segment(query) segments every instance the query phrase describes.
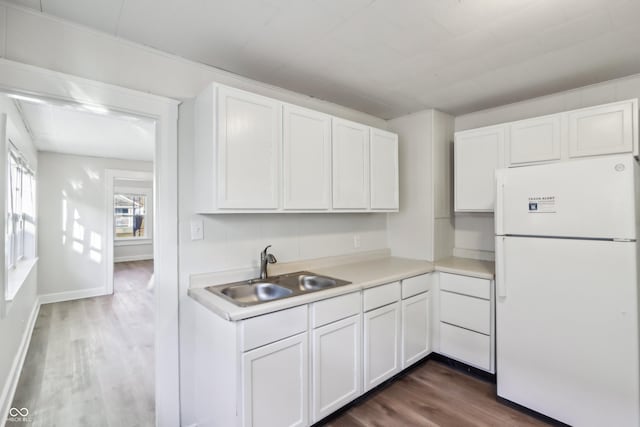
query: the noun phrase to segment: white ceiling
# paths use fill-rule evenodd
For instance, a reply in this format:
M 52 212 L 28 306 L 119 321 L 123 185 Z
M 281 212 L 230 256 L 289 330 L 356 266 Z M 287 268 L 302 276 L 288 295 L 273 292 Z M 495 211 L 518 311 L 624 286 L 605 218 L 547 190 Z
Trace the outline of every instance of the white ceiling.
M 640 72 L 640 1 L 636 0 L 162 0 L 11 0 L 18 3 L 140 43 L 258 80 L 331 101 L 384 118 L 390 118 L 431 107 L 459 114 Z
M 58 104 L 43 102 L 33 102 L 22 100 L 17 102 L 24 120 L 30 132 L 36 147 L 39 151 L 48 151 L 68 154 L 132 160 L 153 161 L 155 138 L 155 123 L 151 120 L 114 114 L 98 107 Z

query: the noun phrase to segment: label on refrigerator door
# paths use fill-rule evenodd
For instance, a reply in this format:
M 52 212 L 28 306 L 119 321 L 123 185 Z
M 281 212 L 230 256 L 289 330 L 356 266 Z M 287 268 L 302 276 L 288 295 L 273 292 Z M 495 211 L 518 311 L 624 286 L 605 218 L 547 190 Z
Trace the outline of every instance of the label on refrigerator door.
M 554 196 L 534 196 L 528 198 L 528 213 L 556 213 L 557 209 L 557 198 Z

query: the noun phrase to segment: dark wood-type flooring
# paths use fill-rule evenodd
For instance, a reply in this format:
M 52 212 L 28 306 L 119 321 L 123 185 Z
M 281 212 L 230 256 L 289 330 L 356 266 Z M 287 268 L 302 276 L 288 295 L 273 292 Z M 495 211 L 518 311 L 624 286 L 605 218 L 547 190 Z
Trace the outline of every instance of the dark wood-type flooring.
M 430 360 L 417 367 L 408 374 L 399 378 L 388 386 L 373 393 L 365 400 L 352 407 L 335 419 L 328 420 L 327 427 L 397 427 L 420 426 L 437 427 L 496 426 L 546 426 L 547 424 L 496 401 L 495 385 L 451 368 L 437 361 Z
M 153 291 L 146 288 L 153 269 L 153 261 L 115 263 L 114 272 L 114 295 L 104 296 L 42 305 L 36 323 L 12 407 L 28 409 L 31 422 L 8 422 L 6 426 L 44 426 L 48 427 L 103 426 L 151 426 L 155 424 L 154 377 L 154 312 Z

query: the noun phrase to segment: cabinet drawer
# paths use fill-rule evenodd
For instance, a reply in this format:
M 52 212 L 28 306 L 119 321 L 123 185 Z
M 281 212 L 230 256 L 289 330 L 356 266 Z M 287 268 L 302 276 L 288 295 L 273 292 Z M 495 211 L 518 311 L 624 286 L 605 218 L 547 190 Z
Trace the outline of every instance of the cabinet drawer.
M 394 282 L 392 283 L 368 289 L 363 292 L 364 308 L 365 312 L 400 300 L 401 293 L 400 286 L 400 282 Z
M 490 333 L 490 301 L 443 291 L 440 294 L 440 309 L 441 321 L 469 329 L 478 332 L 489 335 Z
M 310 308 L 311 312 L 311 327 L 315 328 L 343 319 L 361 312 L 361 296 L 360 292 L 356 292 L 349 294 L 340 296 L 321 301 L 311 304 Z
M 418 294 L 429 290 L 431 283 L 431 274 L 425 274 L 423 275 L 417 276 L 402 280 L 402 300 Z
M 307 305 L 301 306 L 264 315 L 255 317 L 245 320 L 240 323 L 240 347 L 243 352 L 307 331 Z
M 454 274 L 440 273 L 440 289 L 448 291 L 490 300 L 490 280 Z
M 485 335 L 447 324 L 441 322 L 440 327 L 440 351 L 444 354 L 462 362 L 469 364 L 488 371 L 491 369 L 491 362 L 490 337 Z

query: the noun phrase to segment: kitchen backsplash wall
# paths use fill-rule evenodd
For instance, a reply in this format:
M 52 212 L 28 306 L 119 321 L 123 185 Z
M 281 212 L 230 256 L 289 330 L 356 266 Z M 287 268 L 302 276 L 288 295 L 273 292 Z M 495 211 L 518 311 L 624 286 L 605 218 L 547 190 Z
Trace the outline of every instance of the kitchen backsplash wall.
M 604 82 L 525 101 L 467 114 L 455 118 L 455 130 L 459 131 L 549 114 L 616 101 L 634 98 L 640 98 L 640 74 L 619 79 Z M 455 214 L 455 248 L 454 253 L 458 255 L 470 255 L 477 251 L 481 254 L 494 251 L 494 231 L 493 214 Z

